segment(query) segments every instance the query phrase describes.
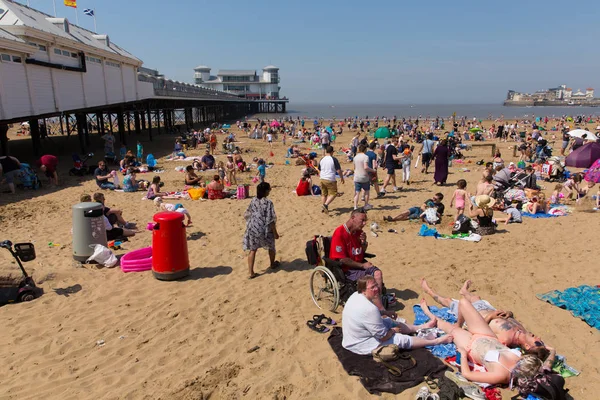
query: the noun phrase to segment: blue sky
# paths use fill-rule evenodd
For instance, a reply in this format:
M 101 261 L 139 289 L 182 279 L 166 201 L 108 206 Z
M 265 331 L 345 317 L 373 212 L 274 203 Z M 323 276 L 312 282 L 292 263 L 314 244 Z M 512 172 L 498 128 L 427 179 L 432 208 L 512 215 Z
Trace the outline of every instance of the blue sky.
M 282 94 L 294 102 L 335 104 L 350 103 L 421 103 L 497 103 L 502 101 L 508 89 L 529 92 L 567 83 L 572 89 L 594 87 L 600 92 L 599 55 L 595 41 L 600 35 L 599 15 L 600 3 L 593 1 L 566 2 L 562 1 L 386 1 L 323 0 L 288 1 L 120 0 L 78 0 L 80 25 L 93 30 L 93 19 L 82 14 L 84 8 L 95 8 L 99 33 L 108 33 L 113 41 L 144 60 L 145 66 L 158 69 L 171 79 L 193 82 L 193 67 L 204 63 L 213 69 L 260 69 L 270 63 L 280 68 Z M 53 14 L 52 0 L 30 0 L 31 7 Z M 57 14 L 75 21 L 75 11 L 64 6 L 62 0 L 57 0 Z

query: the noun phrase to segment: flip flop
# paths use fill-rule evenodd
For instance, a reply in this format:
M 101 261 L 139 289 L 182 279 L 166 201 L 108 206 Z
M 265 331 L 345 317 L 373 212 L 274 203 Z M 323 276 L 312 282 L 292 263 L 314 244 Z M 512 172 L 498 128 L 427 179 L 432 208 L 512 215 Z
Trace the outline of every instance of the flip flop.
M 319 315 L 314 315 L 313 318 L 313 322 L 314 320 L 316 324 L 323 324 L 332 325 L 336 325 L 336 323 L 332 318 L 328 317 L 323 314 Z
M 315 320 L 310 320 L 306 322 L 306 323 L 308 327 L 316 332 L 321 333 L 325 333 L 329 331 L 329 328 L 323 325 L 317 326 L 318 325 Z
M 249 280 L 253 279 L 259 276 L 257 273 L 254 273 L 248 277 Z

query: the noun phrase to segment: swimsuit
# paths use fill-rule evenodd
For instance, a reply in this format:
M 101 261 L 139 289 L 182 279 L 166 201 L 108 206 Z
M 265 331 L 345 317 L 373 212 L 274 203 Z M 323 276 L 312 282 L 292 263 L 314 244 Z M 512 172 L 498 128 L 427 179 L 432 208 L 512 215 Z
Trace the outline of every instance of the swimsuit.
M 465 205 L 465 196 L 464 194 L 462 195 L 457 195 L 456 198 L 455 207 L 458 209 L 464 209 Z

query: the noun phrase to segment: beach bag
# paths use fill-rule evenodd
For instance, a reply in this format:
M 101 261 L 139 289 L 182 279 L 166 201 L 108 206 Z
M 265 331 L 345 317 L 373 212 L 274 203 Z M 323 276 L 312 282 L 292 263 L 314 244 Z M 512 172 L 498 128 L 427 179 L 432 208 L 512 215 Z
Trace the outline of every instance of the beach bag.
M 397 377 L 401 376 L 402 373 L 416 366 L 416 361 L 409 353 L 401 353 L 399 347 L 393 343 L 389 345 L 382 345 L 373 350 L 372 353 L 373 360 L 384 365 L 387 369 L 389 373 Z M 411 360 L 411 365 L 407 368 L 400 368 L 389 363 L 392 361 L 400 360 L 398 359 Z
M 38 177 L 34 171 L 29 164 L 25 163 L 21 163 L 20 178 L 21 183 L 25 189 L 33 189 L 35 190 L 41 188 L 41 183 Z
M 86 264 L 87 263 L 94 261 L 107 267 L 112 267 L 117 264 L 118 260 L 111 250 L 104 246 L 99 244 L 89 246 L 94 249 L 93 254 L 86 260 Z
M 238 185 L 237 188 L 236 196 L 238 200 L 245 199 L 249 197 L 249 185 Z
M 197 200 L 202 199 L 206 190 L 205 188 L 192 188 L 188 190 L 188 193 L 191 199 L 193 200 Z
M 467 217 L 463 214 L 461 214 L 457 219 L 454 224 L 452 231 L 452 234 L 469 233 L 475 230 L 471 225 L 471 219 Z
M 520 394 L 524 397 L 526 397 L 531 394 L 541 399 L 548 400 L 566 400 L 566 395 L 569 390 L 564 388 L 565 380 L 560 374 L 548 372 L 544 372 L 539 374 L 538 374 L 532 379 L 523 381 L 519 378 L 518 389 Z

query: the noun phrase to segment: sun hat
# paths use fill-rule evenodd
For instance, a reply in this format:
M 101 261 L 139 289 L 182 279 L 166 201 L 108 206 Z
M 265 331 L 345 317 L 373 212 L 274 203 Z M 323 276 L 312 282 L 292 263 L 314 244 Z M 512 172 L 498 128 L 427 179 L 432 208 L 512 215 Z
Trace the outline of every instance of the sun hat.
M 478 195 L 477 197 L 476 195 L 474 202 L 477 207 L 482 208 L 487 207 L 491 207 L 495 204 L 496 200 L 487 195 Z

